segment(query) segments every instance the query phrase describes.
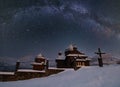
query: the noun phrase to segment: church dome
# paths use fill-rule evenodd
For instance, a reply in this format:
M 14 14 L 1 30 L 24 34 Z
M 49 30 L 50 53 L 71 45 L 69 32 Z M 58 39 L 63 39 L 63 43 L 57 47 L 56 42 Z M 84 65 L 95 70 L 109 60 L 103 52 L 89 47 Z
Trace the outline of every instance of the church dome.
M 67 56 L 69 54 L 74 54 L 77 55 L 75 54 L 80 55 L 84 55 L 84 53 L 82 53 L 78 50 L 76 45 L 71 45 L 73 44 L 69 45 L 68 49 L 65 50 L 65 56 Z
M 36 58 L 43 58 L 44 60 L 44 56 L 40 53 L 41 54 L 38 54 Z
M 73 51 L 74 46 L 71 44 L 70 44 L 68 48 L 68 50 Z

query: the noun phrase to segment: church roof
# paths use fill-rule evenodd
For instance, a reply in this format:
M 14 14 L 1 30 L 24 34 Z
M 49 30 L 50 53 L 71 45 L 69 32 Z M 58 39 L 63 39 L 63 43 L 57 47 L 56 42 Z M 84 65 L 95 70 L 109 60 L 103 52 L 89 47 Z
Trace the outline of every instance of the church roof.
M 33 62 L 32 65 L 43 65 L 45 63 L 43 62 L 39 63 Z
M 73 51 L 74 46 L 71 44 L 70 44 L 67 50 Z
M 86 54 L 82 53 L 78 50 L 76 45 L 69 45 L 68 49 L 65 50 L 65 55 L 66 57 L 69 53 L 71 56 L 75 55 L 76 56 L 80 55 L 84 55 Z
M 83 61 L 92 60 L 88 58 L 87 58 L 85 59 L 76 59 L 76 61 Z
M 36 58 L 41 58 L 45 59 L 43 55 L 41 54 L 42 53 L 38 54 Z
M 80 54 L 69 54 L 66 56 L 70 56 L 79 57 L 88 57 L 86 55 Z
M 77 49 L 77 46 L 73 44 L 70 44 L 66 50 L 67 51 L 74 51 L 72 50 Z

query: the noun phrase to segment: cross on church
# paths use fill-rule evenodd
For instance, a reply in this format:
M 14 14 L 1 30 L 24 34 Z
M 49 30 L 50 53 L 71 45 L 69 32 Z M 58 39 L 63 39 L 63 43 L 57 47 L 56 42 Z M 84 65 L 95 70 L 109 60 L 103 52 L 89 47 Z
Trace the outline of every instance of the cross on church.
M 102 53 L 100 48 L 98 48 L 98 52 L 95 52 L 95 54 L 99 55 L 98 62 L 100 67 L 103 67 L 102 54 L 106 54 L 104 53 Z

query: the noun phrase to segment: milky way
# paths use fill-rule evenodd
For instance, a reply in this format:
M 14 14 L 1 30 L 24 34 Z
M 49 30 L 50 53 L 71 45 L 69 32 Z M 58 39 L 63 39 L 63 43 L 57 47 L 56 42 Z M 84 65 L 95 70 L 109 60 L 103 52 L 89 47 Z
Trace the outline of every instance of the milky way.
M 19 57 L 30 55 L 35 55 L 41 53 L 48 57 L 49 58 L 53 58 L 53 59 L 57 57 L 57 53 L 62 50 L 64 53 L 64 51 L 69 44 L 76 44 L 80 50 L 90 56 L 94 56 L 95 54 L 94 53 L 98 47 L 101 47 L 105 52 L 110 53 L 116 57 L 120 57 L 120 51 L 119 47 L 120 41 L 120 15 L 119 17 L 120 1 L 118 0 L 10 0 L 0 0 L 0 52 L 0 56 L 3 57 L 5 56 L 10 57 L 21 58 Z

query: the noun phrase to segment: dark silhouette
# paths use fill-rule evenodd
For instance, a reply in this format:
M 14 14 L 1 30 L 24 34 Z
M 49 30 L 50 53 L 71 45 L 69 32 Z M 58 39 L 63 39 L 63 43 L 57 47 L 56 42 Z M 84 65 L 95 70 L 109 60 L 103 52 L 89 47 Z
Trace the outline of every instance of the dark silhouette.
M 15 72 L 19 69 L 20 63 L 20 61 L 17 61 L 16 64 Z
M 98 62 L 100 67 L 104 67 L 103 66 L 102 54 L 106 54 L 104 53 L 102 53 L 100 49 L 101 48 L 98 48 L 98 52 L 95 52 L 95 54 L 99 55 Z

